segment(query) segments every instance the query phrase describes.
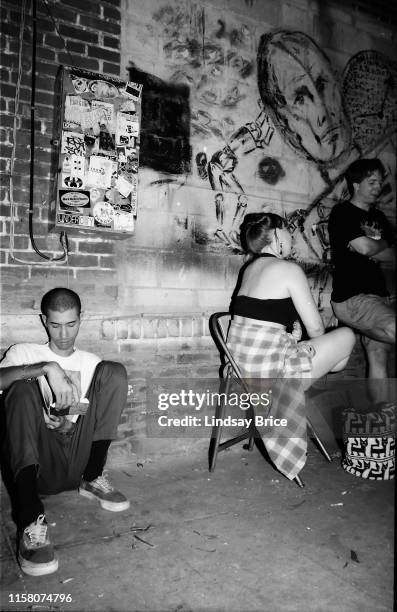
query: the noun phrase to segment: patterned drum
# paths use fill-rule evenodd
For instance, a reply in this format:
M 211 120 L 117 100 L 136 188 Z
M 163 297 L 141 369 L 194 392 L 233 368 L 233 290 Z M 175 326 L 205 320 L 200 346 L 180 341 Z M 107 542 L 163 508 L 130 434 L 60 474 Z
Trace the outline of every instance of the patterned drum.
M 395 470 L 395 404 L 391 402 L 377 404 L 377 409 L 370 412 L 362 413 L 355 410 L 348 409 L 343 412 L 344 422 L 344 433 L 345 451 L 341 466 L 349 473 L 359 477 L 374 480 L 389 480 L 394 478 Z

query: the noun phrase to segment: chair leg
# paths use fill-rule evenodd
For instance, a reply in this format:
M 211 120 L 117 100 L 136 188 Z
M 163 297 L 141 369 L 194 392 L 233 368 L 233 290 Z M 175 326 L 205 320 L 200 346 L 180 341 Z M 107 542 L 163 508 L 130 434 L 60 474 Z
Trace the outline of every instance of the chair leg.
M 252 451 L 254 447 L 255 439 L 254 428 L 251 427 L 250 430 L 249 435 L 247 431 L 247 435 L 248 441 L 247 443 L 243 445 L 244 450 Z M 251 419 L 251 422 L 255 422 L 255 413 L 251 405 L 249 409 L 247 412 L 247 418 Z
M 293 480 L 300 488 L 304 488 L 304 484 L 302 480 L 298 474 Z
M 316 442 L 321 452 L 328 462 L 332 462 L 332 458 L 330 456 L 328 452 L 318 435 L 314 427 L 309 418 L 307 418 L 307 425 L 310 430 L 311 431 Z
M 254 433 L 251 432 L 251 434 L 248 439 L 248 441 L 247 443 L 243 445 L 243 447 L 245 450 L 252 451 L 254 447 L 255 439 Z
M 208 454 L 209 458 L 209 471 L 214 472 L 219 449 L 220 442 L 222 431 L 222 425 L 214 425 L 212 431 L 209 448 Z M 231 375 L 230 365 L 226 374 L 226 379 L 222 379 L 220 385 L 219 393 L 225 393 L 226 397 L 227 397 L 230 389 Z M 225 406 L 223 402 L 216 407 L 215 417 L 223 419 L 225 411 Z
M 210 442 L 208 454 L 209 460 L 209 470 L 210 472 L 214 472 L 216 463 L 217 455 L 217 449 L 219 445 L 219 443 L 217 439 L 211 437 Z

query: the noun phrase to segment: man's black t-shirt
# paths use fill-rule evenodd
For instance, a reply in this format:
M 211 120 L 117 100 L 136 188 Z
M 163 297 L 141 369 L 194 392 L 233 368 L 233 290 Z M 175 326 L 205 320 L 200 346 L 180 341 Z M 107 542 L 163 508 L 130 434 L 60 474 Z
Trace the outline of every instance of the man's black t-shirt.
M 392 231 L 385 215 L 380 211 L 374 208 L 366 211 L 348 201 L 344 201 L 335 205 L 331 212 L 328 226 L 332 260 L 334 266 L 333 279 L 333 288 L 331 299 L 335 302 L 342 302 L 355 295 L 362 293 L 383 296 L 388 295 L 382 270 L 377 262 L 348 248 L 349 242 L 361 236 L 366 236 L 377 239 L 384 238 L 390 245 L 392 241 Z

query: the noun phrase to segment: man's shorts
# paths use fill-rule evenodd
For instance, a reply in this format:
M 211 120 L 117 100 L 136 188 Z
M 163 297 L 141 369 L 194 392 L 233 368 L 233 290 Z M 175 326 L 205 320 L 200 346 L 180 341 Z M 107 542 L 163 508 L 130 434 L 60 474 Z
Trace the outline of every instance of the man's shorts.
M 395 297 L 385 297 L 369 294 L 359 294 L 350 298 L 343 302 L 331 302 L 334 313 L 338 320 L 348 326 L 356 330 L 368 338 L 365 344 L 367 349 L 382 348 L 385 350 L 389 350 L 395 340 L 395 332 L 393 341 L 385 330 L 391 326 L 395 329 Z

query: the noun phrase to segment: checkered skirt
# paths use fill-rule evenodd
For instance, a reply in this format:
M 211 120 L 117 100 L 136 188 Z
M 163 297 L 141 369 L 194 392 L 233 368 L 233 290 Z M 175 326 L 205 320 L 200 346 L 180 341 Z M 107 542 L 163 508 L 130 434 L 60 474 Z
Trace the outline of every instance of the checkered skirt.
M 272 390 L 272 402 L 268 416 L 287 420 L 288 426 L 283 429 L 279 427 L 262 429 L 257 427 L 270 457 L 277 469 L 289 479 L 293 479 L 305 465 L 307 453 L 305 398 L 301 378 L 310 377 L 314 350 L 310 343 L 299 343 L 283 329 L 279 327 L 260 323 L 256 324 L 240 316 L 233 319 L 230 326 L 227 343 L 248 385 L 254 388 L 258 386 L 258 379 L 272 379 L 266 383 Z
M 310 377 L 312 366 L 313 347 L 308 343 L 299 343 L 283 329 L 275 326 L 259 324 L 244 321 L 244 317 L 236 317 L 231 323 L 227 343 L 233 354 L 242 372 L 243 376 L 251 378 L 295 378 Z

